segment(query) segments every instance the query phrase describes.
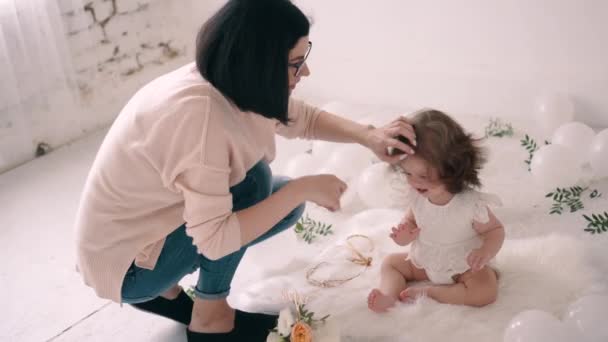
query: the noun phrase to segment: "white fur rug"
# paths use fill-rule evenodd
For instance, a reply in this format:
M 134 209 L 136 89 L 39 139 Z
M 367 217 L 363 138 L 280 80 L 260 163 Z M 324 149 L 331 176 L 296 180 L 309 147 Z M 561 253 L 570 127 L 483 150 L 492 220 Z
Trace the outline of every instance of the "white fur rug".
M 320 315 L 330 314 L 333 320 L 340 328 L 343 341 L 444 341 L 448 338 L 452 341 L 502 341 L 503 331 L 510 319 L 521 311 L 529 309 L 540 309 L 560 317 L 569 304 L 581 296 L 603 290 L 598 274 L 587 258 L 582 240 L 563 235 L 559 235 L 507 241 L 496 260 L 500 275 L 499 299 L 494 304 L 481 308 L 440 304 L 428 298 L 422 298 L 411 304 L 400 304 L 387 314 L 372 313 L 367 307 L 366 298 L 370 289 L 378 284 L 379 267 L 382 256 L 397 249 L 389 245 L 390 241 L 381 227 L 388 225 L 401 214 L 397 211 L 375 210 L 370 212 L 365 212 L 363 221 L 376 221 L 366 228 L 354 227 L 353 232 L 366 234 L 372 238 L 379 252 L 373 253 L 375 263 L 361 276 L 337 288 L 322 289 L 311 286 L 305 280 L 306 269 L 318 260 L 343 259 L 346 249 L 338 247 L 340 243 L 330 246 L 312 262 L 300 259 L 292 262 L 284 269 L 267 275 L 266 279 L 252 285 L 235 300 L 239 306 L 251 309 L 274 311 L 287 304 L 280 295 L 283 291 L 297 289 L 300 293 L 310 296 L 309 307 Z M 343 262 L 319 271 L 319 277 L 334 276 L 338 278 L 357 273 L 359 266 Z M 362 241 L 360 248 L 365 247 Z
M 531 176 L 523 162 L 528 156 L 518 141 L 526 131 L 520 129 L 529 123 L 514 123 L 517 136 L 510 138 L 493 138 L 486 141 L 490 151 L 489 161 L 482 175 L 485 191 L 499 194 L 505 205 L 494 211 L 505 225 L 507 239 L 495 262 L 500 272 L 498 301 L 488 306 L 478 308 L 440 304 L 428 298 L 422 298 L 411 304 L 401 304 L 386 314 L 375 314 L 368 309 L 366 301 L 368 292 L 379 284 L 379 266 L 383 256 L 394 251 L 407 251 L 407 248 L 397 246 L 388 238 L 389 230 L 403 215 L 403 211 L 387 209 L 364 210 L 360 207 L 336 214 L 331 214 L 310 204 L 306 212 L 313 218 L 334 225 L 335 235 L 324 237 L 309 245 L 297 239 L 292 231 L 281 234 L 248 251 L 238 273 L 233 284 L 233 294 L 229 299 L 234 306 L 249 310 L 277 312 L 287 304 L 281 295 L 284 290 L 296 290 L 309 297 L 309 308 L 321 316 L 328 314 L 341 331 L 342 341 L 448 341 L 460 342 L 481 341 L 502 342 L 504 330 L 511 318 L 523 310 L 538 309 L 546 311 L 560 318 L 569 304 L 581 296 L 593 293 L 606 293 L 606 276 L 608 272 L 608 255 L 604 252 L 608 242 L 608 234 L 591 235 L 583 231 L 586 224 L 581 215 L 608 209 L 608 181 L 590 185 L 605 194 L 601 199 L 585 200 L 585 209 L 579 212 L 560 215 L 548 215 L 550 203 L 535 186 Z M 322 289 L 309 285 L 304 277 L 307 270 L 321 260 L 332 260 L 332 266 L 319 270 L 318 277 L 345 277 L 357 273 L 360 268 L 345 260 L 349 252 L 342 247 L 346 236 L 359 233 L 368 236 L 374 241 L 373 265 L 359 277 L 337 288 Z M 468 129 L 481 136 L 487 120 L 473 117 L 458 117 L 459 121 Z M 357 240 L 358 246 L 365 251 L 365 241 Z

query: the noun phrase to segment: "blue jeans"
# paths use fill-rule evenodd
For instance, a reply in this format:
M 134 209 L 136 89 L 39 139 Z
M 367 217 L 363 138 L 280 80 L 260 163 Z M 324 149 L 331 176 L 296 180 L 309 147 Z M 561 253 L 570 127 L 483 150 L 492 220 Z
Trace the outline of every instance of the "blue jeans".
M 133 264 L 128 271 L 122 284 L 122 302 L 132 304 L 151 300 L 175 285 L 185 276 L 194 272 L 199 268 L 199 276 L 195 291 L 196 296 L 203 299 L 218 299 L 225 298 L 229 295 L 231 282 L 238 266 L 247 248 L 285 230 L 295 224 L 304 212 L 304 204 L 301 204 L 272 228 L 252 242 L 235 252 L 217 260 L 211 260 L 198 253 L 191 237 L 187 236 L 185 232 L 185 225 L 180 226 L 167 237 L 161 253 L 154 269 L 150 270 L 137 267 Z M 288 177 L 273 177 L 268 163 L 261 161 L 247 172 L 245 179 L 240 183 L 230 188 L 233 199 L 233 210 L 238 211 L 252 206 L 268 197 L 290 181 Z

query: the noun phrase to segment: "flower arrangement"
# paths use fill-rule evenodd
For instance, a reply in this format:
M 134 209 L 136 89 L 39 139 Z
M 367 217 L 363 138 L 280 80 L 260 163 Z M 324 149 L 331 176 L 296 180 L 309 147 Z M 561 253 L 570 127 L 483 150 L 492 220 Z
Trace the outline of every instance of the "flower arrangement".
M 326 315 L 321 318 L 315 318 L 315 313 L 307 309 L 305 303 L 306 299 L 295 292 L 284 294 L 294 305 L 294 308 L 288 307 L 280 311 L 277 327 L 271 331 L 266 342 L 317 342 L 317 337 L 319 342 L 324 341 L 339 341 L 339 336 L 320 338 L 323 333 L 327 334 L 327 331 L 322 331 L 325 324 L 330 315 Z M 334 330 L 333 335 L 337 335 Z

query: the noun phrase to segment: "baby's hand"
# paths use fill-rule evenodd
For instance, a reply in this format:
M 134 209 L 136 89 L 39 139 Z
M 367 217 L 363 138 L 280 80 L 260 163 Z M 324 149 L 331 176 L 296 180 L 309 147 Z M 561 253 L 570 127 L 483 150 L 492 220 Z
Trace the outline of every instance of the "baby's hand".
M 405 246 L 412 242 L 412 241 L 416 239 L 421 229 L 409 223 L 401 223 L 396 227 L 392 227 L 390 236 L 396 244 L 401 246 Z
M 478 248 L 480 249 L 475 249 L 471 251 L 467 258 L 467 262 L 473 272 L 479 271 L 489 262 L 492 257 L 493 256 L 482 248 Z

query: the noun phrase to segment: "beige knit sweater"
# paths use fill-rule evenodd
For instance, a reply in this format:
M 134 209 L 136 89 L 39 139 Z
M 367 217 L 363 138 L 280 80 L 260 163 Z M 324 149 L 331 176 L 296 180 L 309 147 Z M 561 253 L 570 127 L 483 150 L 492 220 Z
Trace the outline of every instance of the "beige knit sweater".
M 289 115 L 294 121 L 287 126 L 253 113 L 242 112 L 200 76 L 194 64 L 190 64 L 155 80 L 140 90 L 129 102 L 115 121 L 104 140 L 93 164 L 84 188 L 76 222 L 77 254 L 77 266 L 86 284 L 92 287 L 98 296 L 120 302 L 122 282 L 128 268 L 134 260 L 139 267 L 153 269 L 159 256 L 166 236 L 185 222 L 187 230 L 199 252 L 212 259 L 217 259 L 241 248 L 240 227 L 236 214 L 232 212 L 232 197 L 228 189 L 243 180 L 247 171 L 260 160 L 273 161 L 275 154 L 275 132 L 289 138 L 314 138 L 314 128 L 321 111 L 296 100 L 290 100 Z

